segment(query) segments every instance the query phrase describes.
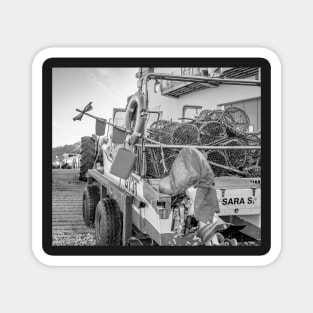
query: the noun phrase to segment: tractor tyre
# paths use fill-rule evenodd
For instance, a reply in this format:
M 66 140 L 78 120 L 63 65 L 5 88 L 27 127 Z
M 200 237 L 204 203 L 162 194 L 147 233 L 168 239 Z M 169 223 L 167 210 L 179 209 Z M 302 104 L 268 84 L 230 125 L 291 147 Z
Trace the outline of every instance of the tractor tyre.
M 80 169 L 80 173 L 79 180 L 85 181 L 87 180 L 86 176 L 88 169 L 92 169 L 94 165 L 95 159 L 95 140 L 91 137 L 86 136 L 81 138 L 81 154 Z
M 122 214 L 117 203 L 114 199 L 105 198 L 100 200 L 98 204 L 96 209 L 95 222 L 96 244 L 98 246 L 118 246 L 122 245 Z
M 83 215 L 83 219 L 87 227 L 94 227 L 95 215 L 96 208 L 98 203 L 100 199 L 100 190 L 98 186 L 96 185 L 89 185 L 85 187 L 83 194 L 83 202 L 82 207 Z
M 225 246 L 238 246 L 238 244 L 237 240 L 233 238 L 234 239 L 225 238 L 224 243 Z

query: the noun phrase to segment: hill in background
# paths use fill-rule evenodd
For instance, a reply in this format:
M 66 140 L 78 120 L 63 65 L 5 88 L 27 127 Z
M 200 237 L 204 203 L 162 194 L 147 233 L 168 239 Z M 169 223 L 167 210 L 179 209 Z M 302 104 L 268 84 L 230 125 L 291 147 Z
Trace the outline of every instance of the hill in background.
M 56 159 L 56 156 L 59 156 L 58 157 L 61 162 L 62 158 L 62 155 L 65 153 L 75 153 L 79 154 L 80 152 L 80 142 L 75 143 L 70 145 L 59 146 L 54 148 L 52 148 L 52 161 L 53 163 Z

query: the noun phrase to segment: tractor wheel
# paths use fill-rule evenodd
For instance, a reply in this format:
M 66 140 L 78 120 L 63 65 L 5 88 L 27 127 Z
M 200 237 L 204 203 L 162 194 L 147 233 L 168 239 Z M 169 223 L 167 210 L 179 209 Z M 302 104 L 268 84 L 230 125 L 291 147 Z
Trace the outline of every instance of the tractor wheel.
M 87 137 L 87 136 L 81 138 L 81 155 L 80 170 L 80 174 L 79 179 L 85 181 L 87 181 L 86 176 L 88 169 L 92 169 L 95 161 L 95 140 L 91 137 Z
M 83 194 L 83 202 L 82 207 L 83 215 L 83 219 L 87 227 L 94 227 L 95 215 L 96 207 L 100 199 L 100 190 L 98 186 L 96 185 L 89 185 L 85 187 Z
M 120 246 L 122 243 L 122 214 L 116 201 L 117 200 L 105 198 L 100 200 L 96 208 L 95 222 L 96 240 L 96 246 Z

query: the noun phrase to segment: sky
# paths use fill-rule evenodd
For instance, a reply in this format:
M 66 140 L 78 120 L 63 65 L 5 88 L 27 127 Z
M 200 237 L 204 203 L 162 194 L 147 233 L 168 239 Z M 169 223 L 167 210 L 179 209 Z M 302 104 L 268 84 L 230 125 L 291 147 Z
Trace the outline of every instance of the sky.
M 84 136 L 91 136 L 95 131 L 95 120 L 86 116 L 80 121 L 73 121 L 73 117 L 79 114 L 75 109 L 82 109 L 90 102 L 92 102 L 93 109 L 90 113 L 96 116 L 108 119 L 112 116 L 113 108 L 125 108 L 127 103 L 127 97 L 133 94 L 137 91 L 137 80 L 134 75 L 138 72 L 138 68 L 53 68 L 53 75 L 52 98 L 53 110 L 52 124 L 53 126 L 53 147 L 61 146 L 78 142 Z

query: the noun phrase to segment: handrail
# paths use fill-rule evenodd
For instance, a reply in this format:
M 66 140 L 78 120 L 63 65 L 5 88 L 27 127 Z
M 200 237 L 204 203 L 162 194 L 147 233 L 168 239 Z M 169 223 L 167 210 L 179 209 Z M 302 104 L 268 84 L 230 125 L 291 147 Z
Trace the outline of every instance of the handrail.
M 174 81 L 192 82 L 209 83 L 213 83 L 226 84 L 237 85 L 260 86 L 261 86 L 261 80 L 241 79 L 216 78 L 205 76 L 193 76 L 177 75 L 162 73 L 149 73 L 144 77 L 140 79 L 143 80 L 143 84 L 145 84 L 151 79 L 156 79 Z
M 232 79 L 222 78 L 215 78 L 203 76 L 195 76 L 175 75 L 163 73 L 149 73 L 140 79 L 140 86 L 141 91 L 144 84 L 144 100 L 148 109 L 148 81 L 151 79 L 156 79 L 174 81 L 192 82 L 209 83 L 227 84 L 232 85 L 258 86 L 261 86 L 261 80 Z
M 159 142 L 143 136 L 144 139 L 151 142 L 153 144 L 145 144 L 144 146 L 148 148 L 156 148 L 160 147 L 164 148 L 181 149 L 187 147 L 192 147 L 196 149 L 203 150 L 221 150 L 219 149 L 228 150 L 238 150 L 242 149 L 247 150 L 260 150 L 262 146 L 213 146 L 193 145 L 175 145 L 163 144 Z M 136 144 L 136 146 L 142 146 L 142 144 Z
M 178 145 L 158 144 L 145 144 L 145 147 L 148 148 L 160 148 L 161 145 L 163 147 L 161 148 L 181 149 L 185 148 L 186 147 L 190 147 L 201 150 L 261 150 L 261 146 L 210 146 L 190 145 Z M 136 144 L 136 146 L 140 147 L 143 145 L 139 144 Z

